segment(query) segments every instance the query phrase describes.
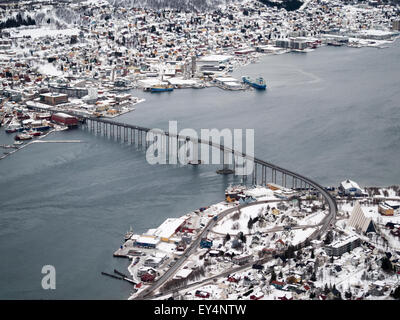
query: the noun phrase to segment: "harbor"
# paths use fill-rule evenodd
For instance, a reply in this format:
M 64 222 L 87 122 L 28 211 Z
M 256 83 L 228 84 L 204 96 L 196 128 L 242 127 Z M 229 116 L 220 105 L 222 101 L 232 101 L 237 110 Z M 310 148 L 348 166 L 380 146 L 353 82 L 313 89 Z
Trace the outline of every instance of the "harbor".
M 179 61 L 172 48 L 168 59 L 163 57 L 165 44 L 162 40 L 156 53 L 151 47 L 160 41 L 154 34 L 147 37 L 144 57 L 137 57 L 135 52 L 127 53 L 135 68 L 124 67 L 124 60 L 115 53 L 119 48 L 111 43 L 118 30 L 108 36 L 98 22 L 81 36 L 98 49 L 97 40 L 106 49 L 90 54 L 68 46 L 72 36 L 67 28 L 57 36 L 43 28 L 22 28 L 17 36 L 10 30 L 11 43 L 3 43 L 2 63 L 9 66 L 15 44 L 33 48 L 35 52 L 47 51 L 46 64 L 39 73 L 28 73 L 30 52 L 26 51 L 27 59 L 13 60 L 11 66 L 20 74 L 3 74 L 2 110 L 7 113 L 30 105 L 57 109 L 57 113 L 73 112 L 103 121 L 114 121 L 135 127 L 167 129 L 169 119 L 177 120 L 180 128 L 254 128 L 256 156 L 309 177 L 326 187 L 351 179 L 363 186 L 395 186 L 400 180 L 398 165 L 398 107 L 399 41 L 351 37 L 347 34 L 308 44 L 298 30 L 288 30 L 287 38 L 297 38 L 279 43 L 279 37 L 271 34 L 271 42 L 256 49 L 238 48 L 217 52 L 222 43 L 210 44 L 212 50 L 200 47 L 196 70 L 201 68 L 201 59 L 217 53 L 234 56 L 222 71 L 208 77 L 210 67 L 202 68 L 208 75 L 204 79 L 190 78 L 177 71 L 156 71 L 160 63 L 151 59 Z M 0 253 L 7 258 L 7 263 L 0 266 L 0 297 L 4 299 L 126 299 L 151 286 L 160 271 L 171 268 L 182 255 L 175 244 L 159 240 L 162 251 L 137 246 L 137 238 L 124 240 L 131 224 L 134 234 L 148 239 L 158 235 L 148 230 L 170 231 L 160 227 L 167 220 L 172 224 L 188 213 L 191 220 L 199 216 L 198 235 L 203 230 L 201 224 L 213 223 L 214 210 L 237 208 L 226 201 L 225 192 L 229 185 L 241 184 L 240 177 L 215 173 L 222 167 L 202 164 L 157 166 L 146 163 L 142 145 L 125 143 L 123 130 L 112 137 L 78 124 L 76 129 L 53 131 L 43 140 L 44 134 L 14 145 L 15 137 L 23 132 L 6 133 L 8 123 L 0 128 L 0 152 L 16 152 L 0 161 L 0 200 L 1 204 Z M 207 270 L 210 282 L 216 279 L 217 286 L 208 283 L 199 272 L 192 274 L 191 287 L 179 294 L 188 298 L 248 298 L 301 297 L 302 293 L 288 286 L 289 268 L 294 269 L 294 262 L 279 266 L 274 272 L 284 275 L 275 283 L 251 292 L 247 285 L 263 280 L 253 264 L 259 260 L 256 253 L 253 260 L 237 266 L 232 260 L 224 261 L 214 270 Z M 372 193 L 361 204 L 363 214 L 376 220 L 385 236 L 395 240 L 398 228 L 397 213 L 386 217 L 378 211 L 389 213 L 397 198 L 390 187 L 366 188 Z M 363 274 L 354 267 L 367 256 L 382 259 L 382 249 L 395 248 L 396 242 L 363 235 L 361 239 L 378 249 L 369 253 L 366 244 L 334 261 L 345 268 L 339 272 L 331 265 L 321 277 L 327 281 L 337 272 L 339 281 L 347 285 L 345 272 L 357 273 L 352 289 L 354 296 L 361 297 L 353 290 Z M 321 22 L 325 13 L 332 16 L 319 28 L 338 27 L 343 10 L 355 15 L 342 20 L 357 28 L 376 13 L 377 26 L 392 30 L 389 7 L 367 13 L 361 8 L 355 11 L 340 4 L 336 13 L 311 2 L 310 10 L 321 10 Z M 44 263 L 54 265 L 57 270 L 57 290 L 47 291 L 41 288 L 41 269 Z M 219 247 L 230 225 L 213 229 L 213 248 L 203 248 L 211 262 L 220 262 Z M 391 278 L 371 273 L 371 293 L 388 295 L 387 287 L 394 288 Z M 160 18 L 152 10 L 134 11 L 138 23 L 130 29 L 138 30 Z M 343 213 L 336 226 L 342 231 L 342 224 L 353 211 L 355 205 L 342 198 L 337 204 Z M 271 25 L 278 27 L 276 21 L 303 15 L 265 9 L 265 19 L 272 12 Z M 244 86 L 242 79 L 246 75 L 252 80 L 263 77 L 266 84 L 266 91 Z M 68 103 L 55 103 L 62 86 L 53 83 L 61 77 L 67 78 L 63 86 L 68 88 Z M 176 280 L 189 277 L 189 271 L 196 271 L 199 260 L 182 265 Z M 134 111 L 117 105 L 126 93 L 137 100 Z M 301 227 L 309 225 L 300 219 L 319 220 L 318 212 L 310 213 L 305 205 L 303 218 L 294 216 Z M 247 31 L 233 30 L 227 45 L 238 42 L 254 30 Z M 160 263 L 138 288 L 145 260 L 149 266 Z M 155 93 L 144 91 L 145 86 L 157 86 L 161 83 L 174 89 Z M 247 227 L 248 215 L 241 228 L 255 251 L 257 244 Z M 279 245 L 271 237 L 276 227 L 283 228 L 290 225 L 270 226 L 263 228 L 272 246 Z M 217 87 L 212 81 L 220 77 L 235 80 L 225 88 Z M 240 279 L 246 289 L 236 293 L 228 284 Z M 88 20 L 105 22 L 97 8 Z M 97 91 L 96 102 L 85 91 L 81 92 L 80 86 Z M 310 250 L 305 250 L 304 259 L 309 264 L 314 263 Z M 64 74 L 48 75 L 48 82 L 44 74 L 62 68 Z M 25 82 L 18 76 L 26 73 L 36 82 Z M 324 263 L 330 263 L 324 248 L 319 248 Z M 380 37 L 393 36 L 376 32 L 362 37 Z M 153 298 L 166 299 L 174 295 L 167 290 L 165 294 Z M 106 66 L 115 56 L 118 64 L 115 68 Z M 207 31 L 198 31 L 199 41 L 203 41 Z M 58 51 L 61 59 L 47 63 Z M 77 82 L 84 77 L 94 77 L 95 81 Z M 172 13 L 178 20 L 187 18 L 184 14 Z M 186 61 L 186 73 L 191 71 L 191 59 Z M 324 287 L 317 272 L 316 287 Z M 381 210 L 372 196 L 380 196 Z M 229 281 L 225 270 L 235 270 Z M 245 11 L 234 7 L 227 14 Z M 285 293 L 279 292 L 275 286 L 285 286 Z M 169 42 L 180 43 L 178 39 L 162 38 Z M 338 232 L 338 240 L 350 241 Z M 26 61 L 26 66 L 17 66 L 18 61 Z M 228 247 L 237 235 L 232 233 Z M 18 46 L 15 57 L 23 53 Z M 88 61 L 79 69 L 81 59 Z M 242 271 L 250 274 L 245 281 Z M 231 90 L 238 85 L 245 90 Z M 152 16 L 144 22 L 142 15 Z M 116 81 L 125 88 L 117 89 Z M 317 297 L 326 295 L 316 290 Z M 270 274 L 263 275 L 269 283 Z M 249 19 L 243 14 L 243 24 Z M 218 63 L 210 69 L 220 69 Z M 296 272 L 306 272 L 297 266 Z M 346 287 L 340 289 L 344 297 Z M 126 258 L 113 258 L 113 254 Z M 387 200 L 384 191 L 390 192 Z M 138 45 L 145 45 L 142 38 Z M 125 83 L 122 78 L 133 80 Z

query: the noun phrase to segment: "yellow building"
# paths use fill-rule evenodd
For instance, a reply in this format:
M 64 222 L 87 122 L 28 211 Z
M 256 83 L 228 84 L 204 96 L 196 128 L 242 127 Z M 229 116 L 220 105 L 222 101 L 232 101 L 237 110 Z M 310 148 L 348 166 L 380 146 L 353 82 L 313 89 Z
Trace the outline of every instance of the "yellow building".
M 382 215 L 387 216 L 393 216 L 394 214 L 394 209 L 385 204 L 379 204 L 378 208 L 378 212 Z

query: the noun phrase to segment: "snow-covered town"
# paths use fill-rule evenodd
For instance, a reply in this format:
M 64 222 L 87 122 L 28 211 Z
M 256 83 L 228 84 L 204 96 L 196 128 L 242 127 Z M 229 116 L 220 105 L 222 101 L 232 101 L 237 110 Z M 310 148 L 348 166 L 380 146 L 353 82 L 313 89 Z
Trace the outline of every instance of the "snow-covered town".
M 387 299 L 398 298 L 400 283 L 400 190 L 398 186 L 386 188 L 360 188 L 356 182 L 347 179 L 337 188 L 327 188 L 337 199 L 339 211 L 331 230 L 311 240 L 311 235 L 317 233 L 328 213 L 327 209 L 311 190 L 290 189 L 274 184 L 251 187 L 236 186 L 228 188 L 223 202 L 196 210 L 178 218 L 169 218 L 157 228 L 148 230 L 145 234 L 134 234 L 132 230 L 127 233 L 125 242 L 113 256 L 130 258 L 132 262 L 129 266 L 130 279 L 135 285 L 131 299 L 139 298 L 144 290 L 149 290 L 166 272 L 170 273 L 165 283 L 153 292 L 152 299 L 237 299 L 266 300 L 345 299 L 350 300 Z
M 138 88 L 152 92 L 170 91 L 181 88 L 200 88 L 215 86 L 230 90 L 240 90 L 250 88 L 242 79 L 233 78 L 230 74 L 236 67 L 255 62 L 262 56 L 292 52 L 300 52 L 304 54 L 324 45 L 360 47 L 367 46 L 383 48 L 392 42 L 399 34 L 398 7 L 377 2 L 344 2 L 335 0 L 323 1 L 318 0 L 305 1 L 298 10 L 288 11 L 280 6 L 280 2 L 268 7 L 260 1 L 221 1 L 219 6 L 206 5 L 207 10 L 153 9 L 144 2 L 137 8 L 134 3 L 126 1 L 111 4 L 106 1 L 60 2 L 51 3 L 44 1 L 8 3 L 0 6 L 0 63 L 2 83 L 1 89 L 2 103 L 31 104 L 44 107 L 49 104 L 58 109 L 99 116 L 115 116 L 135 110 L 134 105 L 143 101 L 126 92 L 133 88 Z M 46 95 L 55 95 L 57 99 L 45 99 Z
M 168 95 L 179 89 L 226 90 L 229 95 L 238 90 L 267 90 L 269 78 L 267 74 L 252 80 L 244 74 L 240 77 L 231 75 L 244 66 L 257 63 L 260 59 L 282 54 L 307 55 L 323 46 L 359 48 L 366 47 L 383 50 L 394 43 L 400 35 L 400 5 L 378 1 L 304 0 L 289 1 L 295 8 L 289 7 L 286 0 L 233 0 L 205 1 L 185 9 L 174 2 L 129 0 L 45 1 L 40 0 L 0 3 L 0 125 L 9 138 L 14 133 L 14 141 L 0 146 L 8 150 L 0 156 L 1 160 L 30 145 L 53 133 L 81 125 L 101 136 L 117 136 L 117 140 L 128 142 L 142 146 L 147 143 L 145 135 L 150 129 L 111 120 L 119 116 L 146 108 L 146 100 L 139 95 Z M 337 187 L 316 187 L 296 173 L 259 161 L 262 171 L 272 167 L 273 182 L 231 185 L 221 195 L 219 203 L 198 208 L 179 217 L 177 212 L 158 226 L 149 226 L 147 232 L 138 232 L 135 228 L 128 230 L 112 257 L 130 262 L 125 273 L 114 269 L 114 274 L 102 272 L 104 276 L 129 282 L 132 288 L 129 299 L 178 300 L 400 300 L 400 186 L 364 187 L 349 179 L 340 182 Z M 293 187 L 286 186 L 286 173 L 292 178 Z M 282 174 L 282 185 L 276 181 L 276 170 Z M 295 186 L 298 180 L 307 186 Z M 59 140 L 70 143 L 81 140 Z M 322 188 L 332 203 L 322 194 Z

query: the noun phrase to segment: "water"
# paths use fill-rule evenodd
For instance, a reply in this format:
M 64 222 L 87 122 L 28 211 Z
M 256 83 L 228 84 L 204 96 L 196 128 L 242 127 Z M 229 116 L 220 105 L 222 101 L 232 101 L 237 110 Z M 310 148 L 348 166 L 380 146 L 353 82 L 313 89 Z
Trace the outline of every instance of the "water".
M 127 299 L 132 288 L 130 284 L 101 276 L 100 271 L 112 272 L 114 268 L 126 272 L 128 260 L 112 258 L 112 253 L 122 242 L 123 234 L 132 226 L 137 233 L 159 225 L 168 217 L 177 217 L 199 207 L 222 201 L 224 188 L 235 178 L 215 175 L 216 167 L 152 166 L 146 162 L 143 151 L 91 134 L 81 129 L 52 134 L 47 139 L 77 139 L 85 141 L 79 144 L 35 144 L 22 150 L 0 162 L 0 299 Z M 139 91 L 134 93 L 148 101 L 138 105 L 134 112 L 121 116 L 118 120 L 149 127 L 167 129 L 169 120 L 177 120 L 179 130 L 186 128 L 251 128 L 255 129 L 255 156 L 314 179 L 323 185 L 336 185 L 345 178 L 350 178 L 364 185 L 388 185 L 400 183 L 399 157 L 400 119 L 399 101 L 400 45 L 398 41 L 386 50 L 368 48 L 358 49 L 325 47 L 308 54 L 290 54 L 264 57 L 260 63 L 246 66 L 232 75 L 238 78 L 242 75 L 264 76 L 269 87 L 267 92 L 248 91 L 242 92 L 230 92 L 215 88 L 196 90 L 176 90 L 172 93 L 152 94 Z M 42 265 L 54 265 L 57 273 L 56 291 L 41 289 Z M 12 138 L 0 130 L 0 144 L 12 142 Z

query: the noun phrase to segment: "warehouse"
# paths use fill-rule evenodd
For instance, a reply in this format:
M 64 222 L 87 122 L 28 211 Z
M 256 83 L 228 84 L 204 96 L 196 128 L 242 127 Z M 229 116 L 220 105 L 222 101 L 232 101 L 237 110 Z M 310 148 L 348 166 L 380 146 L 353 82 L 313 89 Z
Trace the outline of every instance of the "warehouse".
M 135 245 L 139 247 L 150 248 L 155 248 L 156 246 L 159 242 L 159 240 L 155 238 L 151 237 L 141 236 L 136 240 Z
M 184 224 L 187 218 L 183 217 L 179 217 L 181 218 L 169 218 L 162 223 L 156 230 L 153 235 L 157 237 L 162 241 L 167 242 L 173 241 L 173 238 L 175 234 Z

